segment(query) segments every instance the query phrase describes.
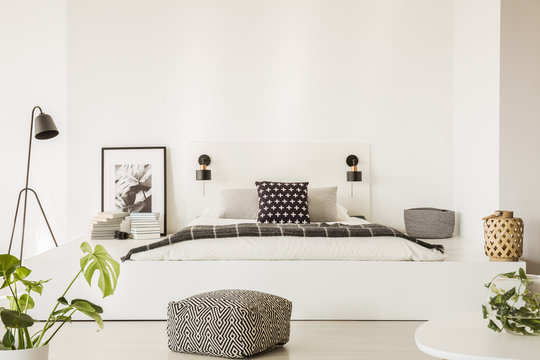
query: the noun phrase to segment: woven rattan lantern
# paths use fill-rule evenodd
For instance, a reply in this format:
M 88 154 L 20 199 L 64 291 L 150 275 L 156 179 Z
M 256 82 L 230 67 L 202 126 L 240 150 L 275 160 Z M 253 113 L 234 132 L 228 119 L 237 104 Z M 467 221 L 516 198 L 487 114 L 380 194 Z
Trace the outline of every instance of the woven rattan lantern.
M 522 218 L 513 218 L 513 211 L 496 211 L 494 214 L 483 218 L 484 222 L 485 254 L 490 257 L 490 261 L 508 262 L 517 261 L 523 252 L 523 242 L 524 224 Z

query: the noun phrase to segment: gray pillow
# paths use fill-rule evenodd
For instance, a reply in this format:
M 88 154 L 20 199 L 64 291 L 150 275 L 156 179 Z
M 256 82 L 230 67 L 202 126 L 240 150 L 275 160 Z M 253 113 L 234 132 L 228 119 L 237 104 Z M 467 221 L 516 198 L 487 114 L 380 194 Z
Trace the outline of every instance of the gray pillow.
M 221 193 L 221 209 L 220 218 L 233 219 L 249 219 L 256 220 L 258 215 L 258 196 L 256 188 L 251 189 L 233 189 L 223 190 Z
M 337 186 L 332 187 L 318 188 L 308 188 L 308 206 L 311 222 L 333 222 L 338 221 L 337 212 Z

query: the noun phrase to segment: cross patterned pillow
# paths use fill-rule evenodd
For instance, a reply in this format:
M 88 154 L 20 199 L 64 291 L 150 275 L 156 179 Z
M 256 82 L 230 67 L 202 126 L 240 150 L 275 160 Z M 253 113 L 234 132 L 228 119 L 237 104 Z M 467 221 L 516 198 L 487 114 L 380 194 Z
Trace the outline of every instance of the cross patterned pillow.
M 258 217 L 257 221 L 262 223 L 287 224 L 305 224 L 310 223 L 308 207 L 308 182 L 276 182 L 262 181 L 256 183 L 258 195 L 259 205 Z

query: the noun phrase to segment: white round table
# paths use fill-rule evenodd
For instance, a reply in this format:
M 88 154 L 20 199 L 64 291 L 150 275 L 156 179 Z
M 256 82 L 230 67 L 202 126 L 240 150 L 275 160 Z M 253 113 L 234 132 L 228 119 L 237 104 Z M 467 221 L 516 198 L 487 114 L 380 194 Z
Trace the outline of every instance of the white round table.
M 481 313 L 475 313 L 459 314 L 442 318 L 431 320 L 419 326 L 415 333 L 415 341 L 419 349 L 426 354 L 442 359 L 453 360 L 463 360 L 467 359 L 482 360 L 540 360 L 540 336 L 518 336 L 509 334 L 505 332 L 497 333 L 487 328 L 487 320 L 483 319 Z

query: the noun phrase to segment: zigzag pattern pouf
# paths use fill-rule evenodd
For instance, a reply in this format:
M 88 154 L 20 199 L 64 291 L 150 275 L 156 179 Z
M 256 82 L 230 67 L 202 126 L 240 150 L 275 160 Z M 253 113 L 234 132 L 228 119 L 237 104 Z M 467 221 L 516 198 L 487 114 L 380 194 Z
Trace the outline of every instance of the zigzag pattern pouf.
M 196 295 L 177 302 L 170 302 L 168 306 L 168 318 L 167 329 L 169 349 L 178 352 L 206 355 L 230 358 L 245 358 L 284 345 L 289 340 L 292 303 L 288 300 L 277 296 L 261 292 L 246 290 L 221 290 Z

